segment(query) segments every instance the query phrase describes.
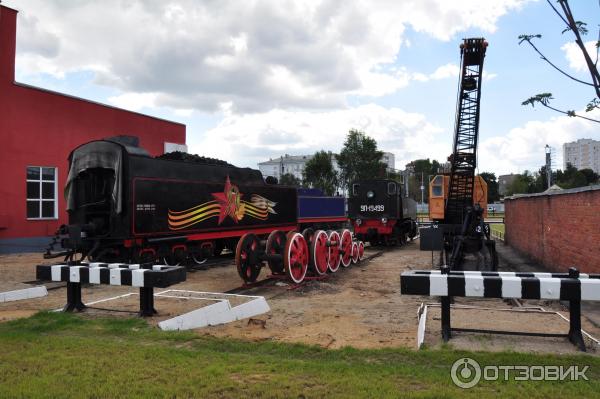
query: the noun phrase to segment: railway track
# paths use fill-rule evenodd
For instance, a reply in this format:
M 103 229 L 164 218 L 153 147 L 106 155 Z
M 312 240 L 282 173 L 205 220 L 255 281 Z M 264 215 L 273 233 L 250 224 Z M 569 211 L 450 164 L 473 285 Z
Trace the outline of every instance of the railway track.
M 283 295 L 289 291 L 304 287 L 308 285 L 313 281 L 329 281 L 337 275 L 337 273 L 319 277 L 307 277 L 306 280 L 299 284 L 289 284 L 287 279 L 271 275 L 264 279 L 251 284 L 246 284 L 225 292 L 227 294 L 254 295 L 261 293 L 261 289 L 266 288 L 277 288 L 276 292 L 271 291 L 272 295 L 262 295 L 267 299 L 272 299 Z M 357 264 L 350 267 L 365 267 L 369 261 L 378 257 L 384 254 L 387 250 L 378 250 L 375 252 L 367 255 Z M 280 286 L 276 286 L 276 282 L 285 282 Z

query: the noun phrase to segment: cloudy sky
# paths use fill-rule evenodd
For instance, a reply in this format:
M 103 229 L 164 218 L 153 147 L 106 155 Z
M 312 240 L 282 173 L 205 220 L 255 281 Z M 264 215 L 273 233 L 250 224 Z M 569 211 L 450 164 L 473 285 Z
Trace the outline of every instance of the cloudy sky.
M 349 129 L 360 129 L 376 139 L 381 149 L 395 153 L 397 169 L 416 158 L 445 159 L 451 151 L 457 91 L 460 40 L 465 37 L 485 37 L 490 43 L 485 61 L 480 126 L 479 170 L 500 174 L 538 169 L 543 163 L 545 143 L 556 149 L 556 167 L 562 167 L 562 143 L 580 138 L 600 139 L 600 125 L 560 115 L 550 110 L 520 106 L 522 101 L 540 92 L 553 92 L 553 106 L 581 111 L 594 96 L 590 88 L 575 84 L 551 69 L 526 45 L 518 46 L 518 34 L 541 33 L 539 47 L 556 63 L 581 79 L 588 80 L 581 56 L 545 1 L 525 0 L 309 0 L 305 1 L 147 0 L 53 0 L 4 0 L 2 4 L 18 9 L 17 80 L 187 124 L 189 152 L 221 158 L 240 166 L 256 167 L 257 162 L 284 154 L 307 154 L 322 149 L 338 152 Z M 600 14 L 597 1 L 572 0 L 572 8 L 577 18 L 588 22 L 592 32 L 586 39 L 593 42 Z

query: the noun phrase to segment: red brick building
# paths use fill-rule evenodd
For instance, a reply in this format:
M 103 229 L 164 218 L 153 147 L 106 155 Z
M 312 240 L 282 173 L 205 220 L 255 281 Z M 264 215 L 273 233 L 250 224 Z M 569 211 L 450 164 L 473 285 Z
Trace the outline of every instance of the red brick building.
M 170 144 L 186 144 L 186 125 L 160 119 L 71 96 L 15 82 L 15 59 L 17 12 L 0 4 L 0 143 L 0 253 L 40 248 L 60 225 L 68 221 L 62 192 L 68 172 L 67 157 L 73 148 L 91 140 L 120 135 L 138 136 L 141 146 L 154 155 L 162 154 Z
M 549 270 L 564 272 L 573 266 L 585 273 L 600 273 L 600 186 L 590 186 L 573 189 L 560 190 L 528 195 L 516 195 L 505 199 L 505 240 L 507 244 L 546 266 Z

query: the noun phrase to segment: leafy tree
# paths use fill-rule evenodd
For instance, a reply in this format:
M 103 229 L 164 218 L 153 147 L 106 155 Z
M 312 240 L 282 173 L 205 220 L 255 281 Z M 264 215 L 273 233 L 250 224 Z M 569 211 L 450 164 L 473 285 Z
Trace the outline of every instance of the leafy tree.
M 542 166 L 539 171 L 532 173 L 533 179 L 528 191 L 530 193 L 536 193 L 545 191 L 548 188 L 546 171 L 546 167 Z M 556 180 L 553 176 L 554 183 Z
M 441 164 L 436 160 L 431 161 L 428 157 L 427 159 L 421 159 L 413 160 L 410 164 L 414 172 L 409 178 L 409 184 L 408 182 L 409 192 L 408 196 L 418 202 L 421 202 L 422 195 L 420 187 L 422 183 L 424 187 L 423 203 L 428 203 L 428 190 L 429 180 L 441 172 L 440 169 Z
M 495 173 L 488 172 L 484 172 L 479 174 L 484 180 L 487 183 L 488 195 L 487 203 L 491 203 L 499 201 L 500 197 L 499 192 L 499 185 Z
M 557 170 L 553 175 L 553 181 L 560 187 L 564 189 L 581 187 L 597 183 L 599 178 L 598 174 L 589 169 L 578 170 L 572 165 L 569 162 L 565 170 Z M 522 174 L 518 175 L 513 182 L 507 189 L 507 194 L 510 195 L 524 193 L 537 193 L 545 191 L 548 188 L 546 178 L 545 165 L 538 172 L 532 173 L 526 171 Z
M 436 160 L 431 161 L 428 157 L 427 159 L 418 159 L 411 162 L 413 166 L 415 174 L 419 174 L 423 173 L 426 179 L 429 176 L 437 175 L 440 165 L 440 163 Z
M 295 175 L 288 173 L 284 173 L 279 180 L 279 184 L 282 185 L 286 185 L 300 187 L 302 183 L 300 179 L 298 179 Z
M 327 195 L 332 195 L 335 193 L 338 183 L 338 177 L 331 160 L 332 158 L 332 152 L 320 151 L 314 154 L 313 158 L 306 163 L 303 173 L 303 183 L 311 187 L 321 189 Z
M 533 184 L 535 180 L 534 176 L 530 172 L 526 170 L 521 174 L 516 175 L 513 181 L 507 188 L 507 195 L 521 194 L 526 193 L 530 193 L 532 189 Z
M 582 39 L 588 32 L 586 23 L 575 19 L 570 8 L 568 0 L 557 0 L 558 7 L 555 7 L 550 0 L 545 0 L 548 4 L 564 23 L 565 28 L 561 33 L 571 32 L 575 38 L 575 42 L 581 51 L 584 58 L 590 74 L 591 82 L 581 80 L 569 74 L 546 57 L 537 47 L 533 42 L 534 39 L 542 39 L 542 34 L 528 34 L 519 36 L 519 44 L 526 43 L 530 45 L 534 51 L 538 53 L 542 59 L 559 72 L 565 76 L 576 82 L 593 88 L 596 97 L 589 102 L 586 107 L 586 113 L 600 107 L 600 74 L 597 67 L 598 57 L 598 53 L 600 46 L 600 40 L 596 41 L 596 48 L 595 61 L 593 61 L 588 52 Z M 572 110 L 561 110 L 550 105 L 550 100 L 554 99 L 551 93 L 540 93 L 524 101 L 521 105 L 530 105 L 533 107 L 538 104 L 571 117 L 579 117 L 591 121 L 600 123 L 600 121 L 577 114 Z M 600 38 L 600 31 L 598 37 Z
M 419 173 L 418 177 L 416 174 L 411 174 L 408 178 L 408 197 L 409 197 L 418 202 L 421 202 L 421 192 L 420 188 L 421 182 L 421 177 Z M 428 204 L 428 191 L 426 191 L 423 197 L 424 202 Z M 428 182 L 424 181 L 424 185 L 427 189 L 427 183 Z
M 562 188 L 573 188 L 580 187 L 588 185 L 588 181 L 586 175 L 580 171 L 575 167 L 568 162 L 567 167 L 564 171 L 557 171 L 557 177 L 556 181 L 558 185 Z
M 382 162 L 383 152 L 378 150 L 376 141 L 373 138 L 369 137 L 363 132 L 351 128 L 347 136 L 342 149 L 337 158 L 338 165 L 341 171 L 340 182 L 343 188 L 348 187 L 352 181 L 360 179 L 368 179 L 385 176 L 386 165 Z
M 600 176 L 591 169 L 587 168 L 583 168 L 585 169 L 580 169 L 579 172 L 583 174 L 585 176 L 587 183 L 587 185 L 596 184 L 597 184 Z
M 439 170 L 441 165 L 437 160 L 433 160 L 431 163 L 431 173 L 432 175 L 436 175 L 439 174 Z

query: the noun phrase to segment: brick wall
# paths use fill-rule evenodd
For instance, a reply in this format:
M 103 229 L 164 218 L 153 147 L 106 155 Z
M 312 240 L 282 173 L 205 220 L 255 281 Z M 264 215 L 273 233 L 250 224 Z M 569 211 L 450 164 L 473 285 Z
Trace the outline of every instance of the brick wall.
M 600 187 L 591 190 L 576 192 L 580 190 L 566 190 L 562 194 L 543 195 L 520 197 L 505 200 L 505 223 L 506 227 L 505 242 L 516 249 L 541 263 L 551 270 L 556 271 L 565 271 L 572 266 L 577 267 L 581 272 L 594 273 L 600 273 Z

